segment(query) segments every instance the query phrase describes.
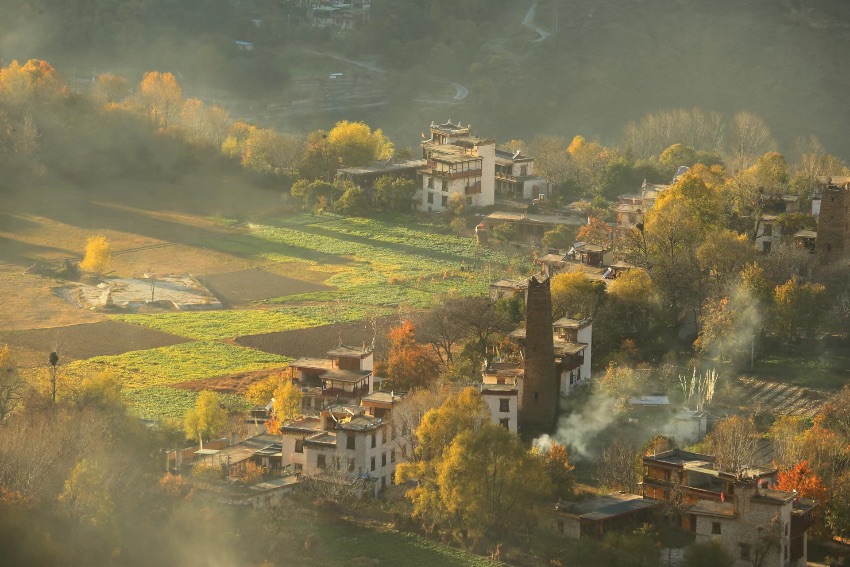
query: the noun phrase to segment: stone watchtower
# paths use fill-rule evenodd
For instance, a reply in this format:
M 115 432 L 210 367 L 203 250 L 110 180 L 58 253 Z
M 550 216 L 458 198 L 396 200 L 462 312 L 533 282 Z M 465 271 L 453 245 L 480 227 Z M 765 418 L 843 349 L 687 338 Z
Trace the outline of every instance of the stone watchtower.
M 558 402 L 558 385 L 555 365 L 550 280 L 546 278 L 539 282 L 536 276 L 529 278 L 527 294 L 526 331 L 522 404 L 520 420 L 523 425 L 523 437 L 530 438 L 553 429 L 556 421 Z
M 844 177 L 831 179 L 825 185 L 823 191 L 817 230 L 817 255 L 819 263 L 826 264 L 850 256 L 850 209 L 850 177 Z

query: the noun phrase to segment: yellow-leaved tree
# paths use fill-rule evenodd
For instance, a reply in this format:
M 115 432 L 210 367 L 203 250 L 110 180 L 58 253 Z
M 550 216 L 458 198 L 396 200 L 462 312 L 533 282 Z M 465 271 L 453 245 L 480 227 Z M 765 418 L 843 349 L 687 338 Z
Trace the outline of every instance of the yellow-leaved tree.
M 85 271 L 102 274 L 110 269 L 111 263 L 111 245 L 105 235 L 95 235 L 88 237 L 86 247 L 84 259 L 80 264 L 80 268 Z
M 373 132 L 369 126 L 362 122 L 351 122 L 343 120 L 327 133 L 327 140 L 343 166 L 353 166 L 366 164 L 370 161 L 386 159 L 392 157 L 395 147 L 379 128 Z
M 185 432 L 189 438 L 199 438 L 199 443 L 202 449 L 204 438 L 211 438 L 219 433 L 224 429 L 227 419 L 227 412 L 221 407 L 220 398 L 216 392 L 205 390 L 199 394 L 196 403 L 196 407 L 187 413 L 185 419 Z

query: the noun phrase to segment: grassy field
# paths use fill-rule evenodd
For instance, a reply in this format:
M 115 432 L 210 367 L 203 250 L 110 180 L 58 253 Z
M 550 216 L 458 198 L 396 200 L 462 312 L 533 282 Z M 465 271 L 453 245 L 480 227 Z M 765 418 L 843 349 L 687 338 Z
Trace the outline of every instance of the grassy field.
M 275 349 L 283 355 L 268 354 L 254 349 L 235 346 L 224 342 L 242 336 L 292 331 L 360 321 L 368 317 L 391 315 L 397 307 L 428 308 L 439 294 L 452 293 L 470 295 L 486 293 L 489 277 L 503 272 L 513 259 L 506 251 L 477 247 L 471 238 L 447 233 L 444 226 L 407 219 L 393 221 L 303 214 L 263 224 L 249 224 L 244 232 L 221 231 L 203 242 L 203 247 L 215 253 L 237 256 L 294 279 L 315 280 L 307 271 L 331 275 L 324 280 L 327 290 L 258 300 L 246 308 L 199 312 L 169 312 L 109 315 L 113 320 L 194 340 L 183 344 L 74 361 L 63 368 L 69 376 L 78 378 L 93 371 L 109 371 L 123 379 L 127 399 L 141 416 L 179 418 L 194 402 L 196 393 L 171 386 L 183 382 L 205 380 L 283 366 L 299 353 Z M 239 289 L 252 285 L 249 277 Z
M 847 349 L 831 348 L 818 355 L 814 355 L 810 358 L 805 358 L 798 354 L 768 355 L 756 361 L 754 370 L 750 373 L 753 377 L 782 383 L 797 386 L 830 390 L 838 390 L 850 382 L 850 353 Z

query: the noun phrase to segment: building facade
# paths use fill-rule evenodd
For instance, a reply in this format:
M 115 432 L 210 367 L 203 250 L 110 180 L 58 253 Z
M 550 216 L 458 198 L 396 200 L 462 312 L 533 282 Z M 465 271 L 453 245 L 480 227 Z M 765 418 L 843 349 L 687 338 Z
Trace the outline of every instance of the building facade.
M 830 263 L 850 256 L 850 177 L 829 179 L 824 185 L 821 196 L 820 213 L 818 219 L 816 248 L 819 263 Z

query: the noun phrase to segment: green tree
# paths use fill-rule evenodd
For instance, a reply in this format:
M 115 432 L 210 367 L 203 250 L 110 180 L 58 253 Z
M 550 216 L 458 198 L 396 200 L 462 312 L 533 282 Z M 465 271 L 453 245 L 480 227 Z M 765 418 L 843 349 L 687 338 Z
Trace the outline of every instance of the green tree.
M 493 227 L 493 236 L 498 240 L 505 243 L 513 241 L 516 237 L 516 229 L 514 225 L 510 223 L 503 223 Z
M 541 239 L 541 244 L 544 250 L 554 249 L 559 250 L 566 250 L 576 242 L 577 230 L 573 227 L 565 225 L 558 225 L 558 226 L 545 232 Z
M 187 436 L 191 438 L 198 438 L 201 449 L 205 438 L 209 439 L 217 435 L 224 429 L 227 419 L 227 412 L 222 408 L 219 395 L 215 391 L 205 390 L 198 395 L 195 408 L 187 412 L 184 423 Z
M 416 183 L 412 180 L 396 177 L 388 176 L 384 176 L 377 179 L 374 184 L 375 196 L 375 203 L 378 207 L 394 211 L 406 212 L 411 210 L 413 196 L 417 188 Z
M 334 210 L 344 215 L 353 216 L 360 216 L 365 214 L 369 209 L 369 201 L 365 192 L 362 188 L 355 186 L 348 186 L 342 194 L 334 203 Z
M 682 567 L 734 567 L 735 563 L 735 559 L 726 551 L 718 541 L 709 541 L 703 542 L 695 543 L 687 547 L 683 558 Z

